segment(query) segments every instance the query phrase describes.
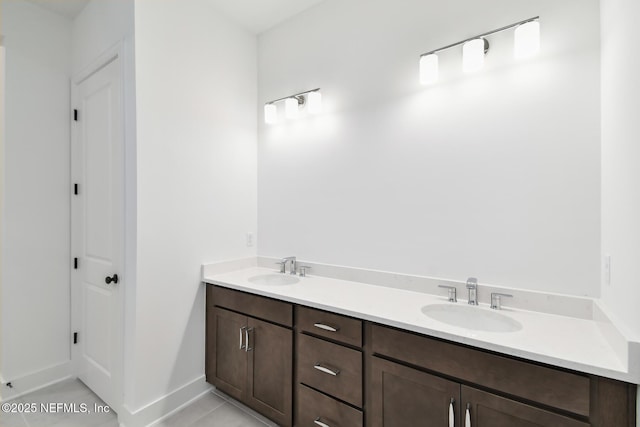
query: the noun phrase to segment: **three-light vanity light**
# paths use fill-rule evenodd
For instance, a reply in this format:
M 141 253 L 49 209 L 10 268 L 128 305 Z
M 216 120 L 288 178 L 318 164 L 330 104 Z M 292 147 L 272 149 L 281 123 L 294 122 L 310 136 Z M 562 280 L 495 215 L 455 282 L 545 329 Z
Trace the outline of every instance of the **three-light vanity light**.
M 420 82 L 425 85 L 437 82 L 439 77 L 439 62 L 438 53 L 458 46 L 462 46 L 462 70 L 467 73 L 479 71 L 484 65 L 485 56 L 489 49 L 489 43 L 486 37 L 501 32 L 515 28 L 514 35 L 514 55 L 516 59 L 526 58 L 535 55 L 540 50 L 540 35 L 539 16 L 538 16 L 509 25 L 435 50 L 425 53 L 420 56 Z
M 284 111 L 286 119 L 294 119 L 298 118 L 301 108 L 306 107 L 309 114 L 319 114 L 322 110 L 322 95 L 319 88 L 301 92 L 297 94 L 271 101 L 265 104 L 264 111 L 265 123 L 270 124 L 274 124 L 278 122 L 278 109 L 276 104 L 279 103 L 284 102 L 285 111 Z

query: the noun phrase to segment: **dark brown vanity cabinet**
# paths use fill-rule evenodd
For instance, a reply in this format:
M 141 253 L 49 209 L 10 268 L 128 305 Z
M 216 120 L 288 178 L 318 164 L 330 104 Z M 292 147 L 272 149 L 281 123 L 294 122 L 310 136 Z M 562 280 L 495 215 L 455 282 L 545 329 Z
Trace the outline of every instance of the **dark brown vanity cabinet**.
M 251 407 L 282 426 L 292 426 L 292 390 L 293 354 L 292 305 L 221 288 L 209 286 L 207 298 L 207 342 L 206 371 L 207 381 L 213 384 L 220 390 Z
M 284 427 L 397 427 L 448 426 L 451 418 L 455 427 L 636 427 L 636 385 L 550 366 L 332 313 L 215 286 L 207 286 L 207 335 L 206 374 L 208 382 Z

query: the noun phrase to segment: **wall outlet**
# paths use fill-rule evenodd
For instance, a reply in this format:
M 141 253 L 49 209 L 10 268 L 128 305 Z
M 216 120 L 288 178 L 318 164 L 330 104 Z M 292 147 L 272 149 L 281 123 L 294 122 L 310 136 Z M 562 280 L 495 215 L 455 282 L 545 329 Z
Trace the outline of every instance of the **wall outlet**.
M 610 286 L 611 284 L 611 256 L 609 255 L 605 255 L 604 258 L 603 272 L 603 276 L 604 282 L 606 286 Z
M 254 245 L 254 234 L 251 232 L 247 232 L 246 235 L 246 246 L 249 247 L 253 247 Z

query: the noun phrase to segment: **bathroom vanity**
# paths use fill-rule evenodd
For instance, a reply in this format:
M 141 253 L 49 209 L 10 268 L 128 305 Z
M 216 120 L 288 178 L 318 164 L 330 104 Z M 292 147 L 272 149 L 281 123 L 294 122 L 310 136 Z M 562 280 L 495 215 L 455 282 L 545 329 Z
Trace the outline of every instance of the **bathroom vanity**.
M 328 282 L 305 280 L 288 284 L 253 284 L 239 278 L 244 273 L 207 277 L 206 376 L 209 383 L 283 426 L 352 427 L 408 427 L 422 425 L 466 427 L 516 427 L 520 426 L 563 427 L 636 427 L 636 384 L 597 374 L 599 368 L 579 370 L 542 362 L 535 357 L 527 358 L 464 342 L 466 338 L 448 339 L 437 333 L 425 333 L 423 328 L 400 327 L 389 311 L 389 321 L 384 320 L 385 313 L 373 306 L 370 312 L 380 312 L 375 319 L 363 311 L 362 317 L 345 313 L 350 297 L 346 288 L 341 298 L 328 289 L 335 300 L 335 309 L 326 298 Z M 385 292 L 380 287 L 370 286 L 369 293 Z M 265 269 L 254 269 L 245 273 L 253 276 Z M 479 338 L 500 337 L 499 333 L 489 333 Z M 395 296 L 389 296 L 386 306 L 393 306 Z M 406 301 L 405 310 L 412 311 L 412 302 Z M 426 316 L 416 313 L 417 325 Z

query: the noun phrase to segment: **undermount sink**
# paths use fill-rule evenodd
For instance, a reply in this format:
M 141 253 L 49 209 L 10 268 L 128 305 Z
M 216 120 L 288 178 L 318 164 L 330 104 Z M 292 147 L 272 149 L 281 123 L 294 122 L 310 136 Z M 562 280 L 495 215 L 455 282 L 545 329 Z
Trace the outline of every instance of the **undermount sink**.
M 248 281 L 254 284 L 260 285 L 275 286 L 279 286 L 292 285 L 298 283 L 299 279 L 293 275 L 272 273 L 274 274 L 263 274 L 250 277 Z
M 496 312 L 474 306 L 466 305 L 442 304 L 432 304 L 422 307 L 422 313 L 427 316 L 440 322 L 463 328 L 481 331 L 494 332 L 515 332 L 522 329 L 522 324 L 511 318 Z

